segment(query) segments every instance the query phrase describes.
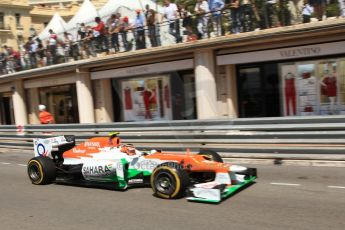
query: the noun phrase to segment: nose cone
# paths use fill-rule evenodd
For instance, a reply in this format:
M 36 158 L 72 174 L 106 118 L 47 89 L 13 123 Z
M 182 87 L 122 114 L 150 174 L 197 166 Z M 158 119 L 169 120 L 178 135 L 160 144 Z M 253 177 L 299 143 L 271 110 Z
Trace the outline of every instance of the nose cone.
M 247 170 L 247 168 L 242 166 L 237 165 L 234 165 L 230 166 L 230 171 L 233 172 L 238 173 L 243 172 Z

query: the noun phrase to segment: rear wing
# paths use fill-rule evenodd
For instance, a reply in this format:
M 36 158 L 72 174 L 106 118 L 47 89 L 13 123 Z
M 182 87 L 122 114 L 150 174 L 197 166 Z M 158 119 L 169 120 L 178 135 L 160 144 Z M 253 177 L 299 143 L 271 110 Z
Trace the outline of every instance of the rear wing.
M 40 139 L 42 138 L 37 138 L 33 139 L 35 157 L 39 156 L 52 157 L 51 153 L 53 149 L 54 148 L 63 146 L 69 144 L 74 144 L 75 142 L 75 137 L 72 135 L 65 135 L 63 136 L 59 136 L 48 138 Z

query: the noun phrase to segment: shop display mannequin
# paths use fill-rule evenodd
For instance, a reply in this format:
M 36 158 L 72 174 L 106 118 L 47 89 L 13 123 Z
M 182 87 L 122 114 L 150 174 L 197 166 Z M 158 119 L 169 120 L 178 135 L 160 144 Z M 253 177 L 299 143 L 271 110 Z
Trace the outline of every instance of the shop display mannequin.
M 323 94 L 327 96 L 330 104 L 330 114 L 334 114 L 336 113 L 335 108 L 337 92 L 337 79 L 335 73 L 331 74 L 330 75 L 328 70 L 326 70 L 324 75 L 320 84 L 321 84 L 323 88 L 322 89 Z
M 297 77 L 290 72 L 288 72 L 285 76 L 284 78 L 285 82 L 285 94 L 286 112 L 287 110 L 286 114 L 289 116 L 290 115 L 296 115 L 296 98 L 295 79 Z

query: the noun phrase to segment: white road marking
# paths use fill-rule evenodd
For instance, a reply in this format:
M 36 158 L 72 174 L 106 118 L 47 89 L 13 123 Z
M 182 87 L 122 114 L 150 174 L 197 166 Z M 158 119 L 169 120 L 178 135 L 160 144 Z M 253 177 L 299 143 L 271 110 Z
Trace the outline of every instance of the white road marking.
M 274 185 L 290 186 L 299 186 L 302 184 L 298 184 L 284 183 L 275 183 L 273 182 L 269 184 Z
M 328 186 L 328 188 L 332 188 L 341 189 L 345 189 L 345 186 Z
M 6 165 L 10 165 L 11 163 L 4 162 L 0 162 L 0 164 Z
M 28 165 L 24 164 L 16 164 L 19 166 L 26 167 Z

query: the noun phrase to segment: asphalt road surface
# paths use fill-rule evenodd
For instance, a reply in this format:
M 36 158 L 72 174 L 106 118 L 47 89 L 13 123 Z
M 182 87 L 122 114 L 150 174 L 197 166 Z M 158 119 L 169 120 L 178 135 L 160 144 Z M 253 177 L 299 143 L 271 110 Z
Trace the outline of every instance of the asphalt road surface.
M 32 154 L 8 152 L 0 154 L 0 230 L 22 230 L 81 229 L 85 230 L 140 229 L 223 229 L 245 230 L 252 229 L 261 229 L 270 230 L 289 229 L 298 230 L 302 229 L 327 230 L 345 229 L 345 168 L 281 166 L 258 166 L 259 177 L 256 183 L 246 189 L 217 205 L 188 202 L 184 199 L 174 200 L 165 200 L 154 197 L 150 188 L 142 188 L 130 189 L 126 192 L 114 191 L 103 189 L 79 187 L 53 184 L 42 186 L 32 185 L 28 178 L 26 170 L 26 164 Z

